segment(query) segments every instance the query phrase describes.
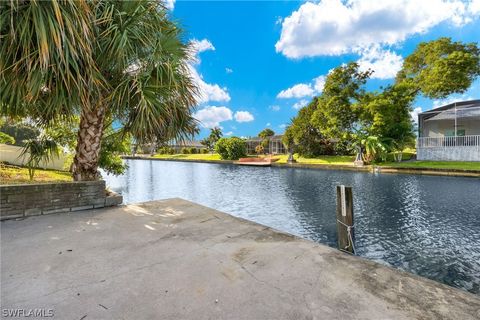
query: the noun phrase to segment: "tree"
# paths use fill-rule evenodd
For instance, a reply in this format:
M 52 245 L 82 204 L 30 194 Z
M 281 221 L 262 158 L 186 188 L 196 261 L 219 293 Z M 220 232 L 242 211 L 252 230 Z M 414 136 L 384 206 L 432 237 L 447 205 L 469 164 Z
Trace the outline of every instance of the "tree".
M 275 133 L 272 129 L 268 128 L 266 128 L 262 130 L 258 135 L 258 137 L 263 138 L 267 138 L 271 137 L 275 135 Z
M 306 106 L 301 109 L 298 113 L 298 115 L 291 120 L 291 124 L 287 127 L 282 141 L 286 146 L 289 149 L 293 147 L 294 151 L 305 157 L 313 157 L 325 154 L 331 154 L 332 150 L 329 142 L 322 134 L 318 128 L 312 122 L 312 117 L 317 108 L 319 98 L 313 98 L 313 100 Z
M 35 139 L 40 135 L 40 130 L 32 125 L 19 121 L 15 122 L 11 120 L 6 120 L 0 127 L 0 132 L 8 135 L 14 138 L 15 142 L 14 141 L 13 145 L 18 146 L 24 146 L 24 141 L 28 140 Z
M 259 144 L 261 145 L 257 145 L 255 148 L 255 152 L 259 155 L 263 153 L 264 153 L 264 149 L 263 145 Z
M 275 134 L 273 130 L 269 128 L 264 128 L 258 135 L 258 137 L 262 138 L 261 147 L 262 145 L 262 152 L 264 152 L 269 149 L 270 138 Z M 257 149 L 256 151 L 259 155 L 261 152 L 257 152 Z
M 215 128 L 211 128 L 209 136 L 200 141 L 201 144 L 205 146 L 209 151 L 213 151 L 217 142 L 223 135 L 221 128 L 217 127 L 213 127 Z
M 444 98 L 453 93 L 463 93 L 470 87 L 475 78 L 480 75 L 480 49 L 476 43 L 468 43 L 454 42 L 449 38 L 444 37 L 436 40 L 419 44 L 413 53 L 405 58 L 403 65 L 396 78 L 397 83 L 407 82 L 416 87 L 417 91 L 430 98 Z
M 331 139 L 350 140 L 352 135 L 355 133 L 359 117 L 359 113 L 354 104 L 363 98 L 365 94 L 365 90 L 363 87 L 373 71 L 360 71 L 357 63 L 352 62 L 345 65 L 335 68 L 326 78 L 325 84 L 322 95 L 318 98 L 317 107 L 312 116 L 311 122 L 320 132 L 325 137 Z
M 415 90 L 409 83 L 402 83 L 389 86 L 379 93 L 369 93 L 359 105 L 361 112 L 361 128 L 363 128 L 364 135 L 377 137 L 388 149 L 399 154 L 401 160 L 401 152 L 408 146 L 414 145 L 415 137 L 413 130 L 413 123 L 410 114 L 412 110 L 412 105 L 416 97 Z
M 106 121 L 104 125 L 103 134 L 101 142 L 102 146 L 99 156 L 99 161 L 98 166 L 107 173 L 110 174 L 118 175 L 123 173 L 127 167 L 120 157 L 121 155 L 129 153 L 131 150 L 131 134 L 126 134 L 120 130 L 114 130 L 111 121 Z M 44 135 L 49 139 L 54 141 L 57 145 L 70 153 L 74 152 L 77 140 L 79 123 L 79 117 L 74 117 L 61 121 L 51 122 L 48 127 L 44 130 Z M 69 162 L 67 169 L 71 164 Z
M 240 138 L 236 137 L 231 137 L 229 138 L 220 138 L 216 144 L 215 148 L 218 154 L 220 154 L 221 158 L 225 160 L 237 160 L 242 157 L 245 157 L 247 153 L 246 141 Z
M 26 156 L 27 160 L 26 165 L 28 169 L 29 175 L 30 180 L 33 180 L 36 168 L 39 167 L 41 162 L 49 162 L 55 157 L 59 157 L 59 152 L 57 144 L 52 140 L 50 140 L 44 137 L 40 137 L 39 139 L 26 140 L 21 156 Z
M 198 130 L 192 112 L 198 90 L 191 77 L 188 62 L 193 55 L 189 44 L 182 42 L 182 31 L 177 24 L 169 20 L 162 2 L 142 0 L 136 1 L 99 1 L 89 2 L 69 0 L 62 2 L 20 2 L 12 0 L 0 4 L 0 30 L 2 40 L 0 46 L 0 107 L 3 115 L 28 116 L 46 125 L 53 120 L 79 115 L 80 119 L 73 174 L 75 180 L 94 180 L 98 178 L 98 168 L 106 118 L 111 119 L 121 124 L 123 133 L 130 133 L 140 144 L 159 140 L 166 141 L 193 135 Z

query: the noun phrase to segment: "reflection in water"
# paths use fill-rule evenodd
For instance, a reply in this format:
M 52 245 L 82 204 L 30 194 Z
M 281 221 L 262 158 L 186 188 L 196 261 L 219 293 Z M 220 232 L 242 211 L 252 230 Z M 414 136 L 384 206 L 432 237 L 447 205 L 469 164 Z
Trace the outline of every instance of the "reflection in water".
M 135 160 L 127 160 L 129 168 L 125 174 L 117 177 L 106 176 L 107 185 L 113 190 L 122 194 L 126 203 L 134 203 L 152 200 L 179 197 L 316 241 L 336 247 L 335 202 L 335 186 L 341 184 L 353 186 L 356 233 L 356 246 L 358 255 L 406 270 L 478 294 L 480 290 L 480 180 L 472 178 L 463 178 L 405 175 L 386 175 L 356 172 L 279 168 L 262 168 L 212 164 Z

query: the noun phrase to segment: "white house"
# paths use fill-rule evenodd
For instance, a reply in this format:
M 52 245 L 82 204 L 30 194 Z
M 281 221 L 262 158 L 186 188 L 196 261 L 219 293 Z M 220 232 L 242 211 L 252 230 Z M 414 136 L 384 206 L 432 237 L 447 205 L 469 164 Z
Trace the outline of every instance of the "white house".
M 419 136 L 417 140 L 417 160 L 424 160 L 465 161 L 480 161 L 480 100 L 473 100 L 453 103 L 418 114 Z

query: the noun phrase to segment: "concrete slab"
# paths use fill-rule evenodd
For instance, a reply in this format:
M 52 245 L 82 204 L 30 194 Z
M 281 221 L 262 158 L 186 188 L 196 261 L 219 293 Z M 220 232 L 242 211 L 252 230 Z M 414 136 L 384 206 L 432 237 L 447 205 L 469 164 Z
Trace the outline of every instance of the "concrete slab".
M 180 199 L 170 199 L 120 207 L 45 216 L 30 217 L 21 221 L 2 221 L 1 226 L 1 290 L 2 316 L 5 309 L 53 309 L 54 319 L 364 319 L 480 319 L 480 300 L 478 296 L 340 252 L 331 248 L 308 241 Z

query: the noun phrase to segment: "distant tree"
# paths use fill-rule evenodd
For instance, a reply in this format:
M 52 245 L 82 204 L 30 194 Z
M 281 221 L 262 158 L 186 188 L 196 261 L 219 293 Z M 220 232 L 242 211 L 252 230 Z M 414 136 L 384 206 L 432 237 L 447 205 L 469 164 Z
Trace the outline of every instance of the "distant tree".
M 258 134 L 258 137 L 262 138 L 261 144 L 262 148 L 262 152 L 265 152 L 269 150 L 269 147 L 270 139 L 275 133 L 272 129 L 268 128 L 267 128 L 263 130 Z
M 476 43 L 468 43 L 454 42 L 449 38 L 444 37 L 430 42 L 424 42 L 418 45 L 414 52 L 405 58 L 403 65 L 396 78 L 397 83 L 404 82 L 408 82 L 424 95 L 430 98 L 443 98 L 453 93 L 463 93 L 470 87 L 475 78 L 480 75 L 480 49 Z
M 245 157 L 247 153 L 246 140 L 236 137 L 231 137 L 229 138 L 220 138 L 216 144 L 215 147 L 216 152 L 220 155 L 222 159 L 229 160 L 237 160 L 242 157 Z
M 206 147 L 209 151 L 213 151 L 217 142 L 223 135 L 221 128 L 217 127 L 213 127 L 215 128 L 211 128 L 209 136 L 201 140 L 200 143 Z
M 272 129 L 268 128 L 266 128 L 262 130 L 258 135 L 258 137 L 263 138 L 267 138 L 275 135 L 275 133 Z
M 292 119 L 290 124 L 285 131 L 282 141 L 288 149 L 294 147 L 294 151 L 305 157 L 313 157 L 332 152 L 330 152 L 329 142 L 325 138 L 317 127 L 311 121 L 313 113 L 317 110 L 318 98 L 314 98 L 307 106 L 300 109 L 297 116 Z
M 11 121 L 5 121 L 0 127 L 0 131 L 14 138 L 15 142 L 14 145 L 19 146 L 24 146 L 24 141 L 29 140 L 36 139 L 40 134 L 40 130 L 32 125 L 19 121 L 14 122 L 10 120 Z
M 255 148 L 255 152 L 260 155 L 260 154 L 264 153 L 264 149 L 263 145 L 259 144 L 261 145 L 257 145 Z

